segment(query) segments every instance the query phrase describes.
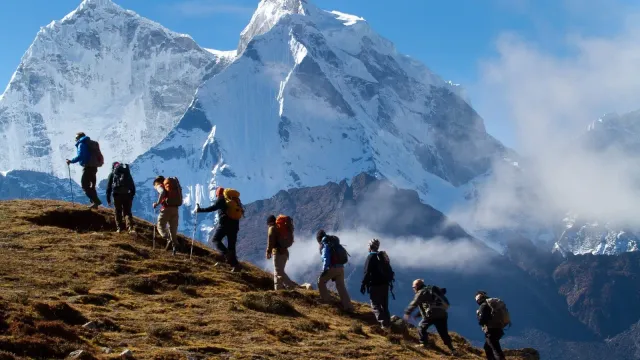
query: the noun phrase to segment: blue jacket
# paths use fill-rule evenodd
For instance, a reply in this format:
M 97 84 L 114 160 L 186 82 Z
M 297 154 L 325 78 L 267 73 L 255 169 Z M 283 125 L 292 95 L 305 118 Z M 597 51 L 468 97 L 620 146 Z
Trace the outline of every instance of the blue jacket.
M 328 241 L 327 242 L 327 237 L 324 237 L 321 242 L 322 247 L 321 250 L 321 255 L 323 266 L 323 270 L 326 270 L 330 268 L 342 268 L 345 266 L 341 264 L 337 264 L 331 265 L 331 258 L 330 260 L 331 252 L 331 247 Z
M 83 167 L 89 162 L 90 158 L 90 151 L 87 142 L 90 138 L 88 136 L 84 136 L 77 141 L 75 145 L 77 149 L 77 156 L 70 160 L 71 163 L 78 163 Z

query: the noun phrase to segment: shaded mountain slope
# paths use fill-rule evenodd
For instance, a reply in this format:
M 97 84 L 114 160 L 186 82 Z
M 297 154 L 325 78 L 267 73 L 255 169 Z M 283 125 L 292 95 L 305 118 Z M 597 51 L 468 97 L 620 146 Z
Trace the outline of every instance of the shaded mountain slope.
M 436 350 L 422 351 L 412 347 L 416 340 L 411 332 L 383 335 L 377 331 L 368 307 L 357 303 L 354 315 L 341 314 L 332 305 L 318 303 L 317 291 L 271 291 L 272 280 L 270 275 L 249 264 L 242 273 L 231 273 L 226 265 L 213 266 L 219 259 L 218 254 L 196 245 L 192 262 L 182 252 L 172 258 L 167 251 L 152 250 L 152 225 L 139 220 L 137 238 L 115 234 L 111 213 L 104 210 L 93 212 L 66 203 L 50 201 L 2 201 L 0 205 L 0 286 L 0 358 L 10 359 L 22 356 L 30 358 L 64 358 L 73 350 L 84 350 L 86 359 L 96 358 L 115 359 L 126 348 L 132 351 L 135 358 L 146 359 L 298 359 L 303 358 L 326 359 L 360 358 L 365 359 L 438 359 L 443 345 L 438 341 Z M 455 341 L 466 359 L 481 359 L 481 352 L 456 334 Z M 534 349 L 509 352 L 508 359 L 539 359 Z M 82 327 L 88 321 L 95 322 L 95 329 Z M 104 353 L 105 348 L 112 349 L 112 354 Z

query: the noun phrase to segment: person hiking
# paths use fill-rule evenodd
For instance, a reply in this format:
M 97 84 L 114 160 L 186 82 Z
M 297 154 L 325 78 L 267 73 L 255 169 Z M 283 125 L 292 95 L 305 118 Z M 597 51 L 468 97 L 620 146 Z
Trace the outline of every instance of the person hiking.
M 370 296 L 371 307 L 377 320 L 383 329 L 387 329 L 390 325 L 389 296 L 389 291 L 392 284 L 394 274 L 389 261 L 388 257 L 385 252 L 379 252 L 380 242 L 378 239 L 372 239 L 369 243 L 369 254 L 365 262 L 364 269 L 364 276 L 362 282 L 360 292 L 364 295 L 367 291 Z
M 266 258 L 269 259 L 273 258 L 274 274 L 274 290 L 285 289 L 292 289 L 299 286 L 289 278 L 285 271 L 285 267 L 289 257 L 288 247 L 293 243 L 293 224 L 290 217 L 282 215 L 278 216 L 282 220 L 280 226 L 285 228 L 281 229 L 276 225 L 277 218 L 273 215 L 269 215 L 267 219 L 268 234 L 267 241 Z
M 224 255 L 227 263 L 232 267 L 231 271 L 236 272 L 241 270 L 241 266 L 236 256 L 236 246 L 239 229 L 239 220 L 244 213 L 242 206 L 239 200 L 239 193 L 232 189 L 226 189 L 219 186 L 216 190 L 216 200 L 212 206 L 205 208 L 201 208 L 197 205 L 196 211 L 200 213 L 217 211 L 218 219 L 217 227 L 210 237 L 210 242 L 214 243 L 219 251 Z M 227 246 L 221 241 L 226 237 L 227 239 Z
M 345 285 L 344 276 L 344 263 L 346 263 L 346 259 L 340 259 L 348 255 L 342 255 L 344 248 L 339 244 L 339 237 L 327 235 L 324 230 L 319 230 L 316 235 L 316 239 L 318 243 L 322 260 L 322 266 L 323 270 L 317 281 L 318 290 L 323 301 L 327 302 L 331 302 L 331 297 L 327 288 L 327 282 L 330 280 L 334 281 L 341 301 L 343 310 L 350 312 L 354 310 L 351 300 Z
M 418 333 L 421 346 L 425 348 L 429 347 L 428 338 L 428 328 L 433 324 L 444 343 L 450 349 L 452 357 L 457 355 L 453 346 L 451 337 L 448 332 L 448 315 L 447 310 L 449 306 L 448 299 L 445 298 L 446 289 L 441 289 L 435 286 L 426 286 L 422 279 L 416 279 L 412 285 L 415 296 L 405 311 L 404 319 L 408 322 L 412 313 L 416 307 L 419 309 L 422 319 L 419 324 L 418 329 Z
M 500 317 L 492 308 L 488 301 L 496 300 L 503 305 L 503 306 L 506 311 L 506 307 L 502 301 L 496 298 L 489 298 L 485 291 L 477 291 L 475 297 L 476 303 L 480 306 L 476 313 L 477 314 L 478 322 L 482 329 L 485 335 L 484 351 L 487 359 L 490 360 L 504 360 L 506 359 L 500 344 L 500 340 L 504 335 L 504 330 L 505 324 Z
M 92 148 L 97 142 L 93 141 L 82 132 L 76 133 L 75 142 L 75 146 L 77 150 L 77 154 L 72 160 L 66 159 L 67 165 L 78 163 L 83 167 L 81 182 L 81 187 L 91 202 L 90 209 L 97 209 L 102 203 L 98 196 L 96 189 L 97 175 L 98 167 L 102 166 L 103 159 L 99 149 Z
M 107 182 L 106 197 L 108 205 L 111 206 L 111 197 L 113 193 L 113 202 L 115 209 L 116 232 L 119 233 L 123 230 L 123 217 L 125 222 L 127 231 L 132 234 L 135 234 L 133 223 L 132 210 L 132 204 L 136 190 L 134 181 L 131 175 L 129 166 L 115 161 L 112 165 L 112 171 L 109 176 Z
M 172 247 L 172 255 L 176 255 L 177 235 L 179 220 L 179 207 L 174 204 L 169 204 L 170 195 L 165 185 L 167 179 L 163 176 L 159 176 L 154 179 L 153 185 L 159 195 L 157 201 L 153 203 L 153 209 L 160 205 L 161 207 L 157 222 L 157 228 L 159 235 L 167 241 L 165 248 L 167 251 L 171 245 Z M 167 226 L 168 225 L 169 229 L 167 232 Z

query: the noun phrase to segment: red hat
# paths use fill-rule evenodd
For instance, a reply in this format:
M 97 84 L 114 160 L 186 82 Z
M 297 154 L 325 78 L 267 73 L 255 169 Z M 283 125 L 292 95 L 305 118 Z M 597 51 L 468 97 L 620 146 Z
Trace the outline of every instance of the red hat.
M 218 187 L 216 191 L 216 197 L 220 197 L 223 196 L 224 188 L 222 187 Z

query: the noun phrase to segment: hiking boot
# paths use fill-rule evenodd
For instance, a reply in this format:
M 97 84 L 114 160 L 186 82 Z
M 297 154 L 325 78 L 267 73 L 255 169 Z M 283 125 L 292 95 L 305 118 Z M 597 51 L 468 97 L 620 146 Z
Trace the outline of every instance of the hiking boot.
M 231 270 L 231 272 L 239 272 L 243 269 L 238 265 L 234 266 L 233 266 Z
M 457 357 L 459 356 L 458 352 L 454 349 L 452 349 L 450 355 L 452 357 Z
M 87 207 L 89 208 L 87 209 L 97 209 L 99 205 L 94 203 L 93 203 Z
M 122 231 L 121 229 L 116 229 L 116 233 L 120 234 Z
M 128 231 L 128 233 L 133 235 L 136 234 L 138 233 L 134 230 L 136 229 L 130 228 Z

